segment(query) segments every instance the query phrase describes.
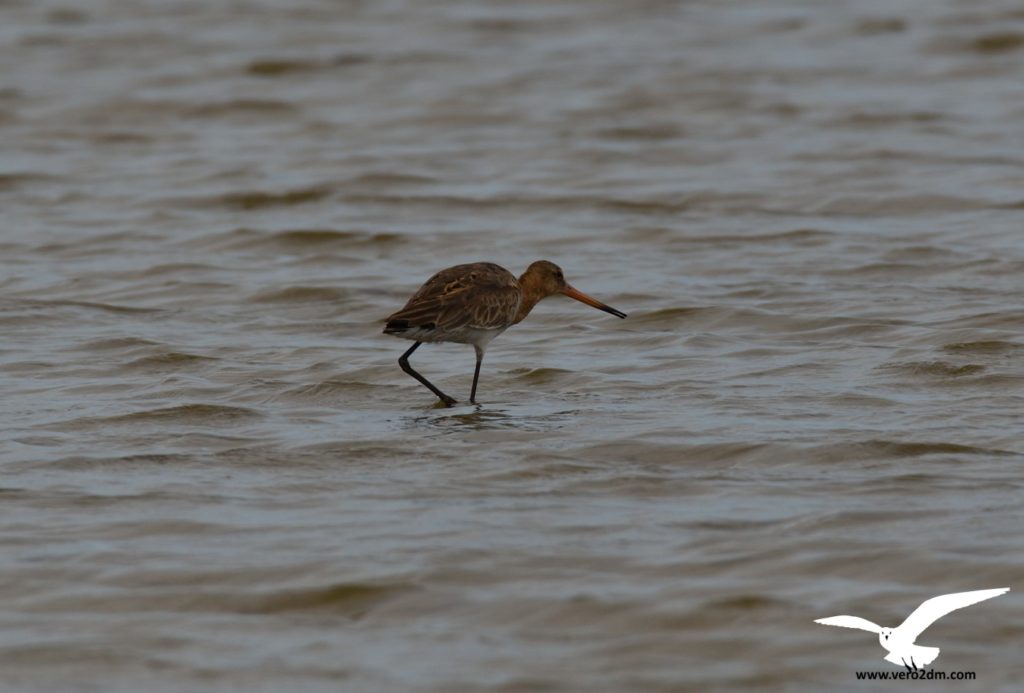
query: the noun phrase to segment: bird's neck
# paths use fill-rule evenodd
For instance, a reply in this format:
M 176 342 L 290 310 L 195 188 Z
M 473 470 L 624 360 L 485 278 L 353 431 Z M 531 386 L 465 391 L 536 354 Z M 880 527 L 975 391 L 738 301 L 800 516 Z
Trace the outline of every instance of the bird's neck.
M 537 303 L 545 297 L 538 281 L 530 274 L 524 273 L 518 280 L 522 293 L 520 305 L 513 324 L 517 324 L 523 320 L 530 312 Z

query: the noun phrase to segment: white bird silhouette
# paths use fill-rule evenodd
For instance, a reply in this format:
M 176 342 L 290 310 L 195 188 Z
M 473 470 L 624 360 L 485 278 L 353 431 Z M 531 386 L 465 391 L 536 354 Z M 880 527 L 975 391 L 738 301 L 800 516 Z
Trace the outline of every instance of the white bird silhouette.
M 953 611 L 1006 593 L 1010 588 L 998 588 L 940 595 L 925 601 L 896 628 L 886 628 L 859 617 L 842 615 L 814 620 L 817 623 L 834 626 L 859 629 L 879 634 L 879 643 L 889 653 L 884 659 L 894 664 L 916 669 L 931 664 L 940 652 L 939 648 L 918 646 L 914 644 L 917 637 L 935 621 Z

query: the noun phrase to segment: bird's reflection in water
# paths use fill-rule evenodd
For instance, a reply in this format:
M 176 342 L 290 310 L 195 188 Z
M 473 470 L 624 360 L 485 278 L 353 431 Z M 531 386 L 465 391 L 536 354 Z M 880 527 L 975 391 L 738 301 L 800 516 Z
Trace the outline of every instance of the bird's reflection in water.
M 545 412 L 534 406 L 504 406 L 500 408 L 472 405 L 449 408 L 440 403 L 428 413 L 414 417 L 411 422 L 415 427 L 432 429 L 438 431 L 496 430 L 501 429 L 530 431 L 553 430 L 564 426 L 567 419 L 578 413 L 574 410 L 565 410 Z

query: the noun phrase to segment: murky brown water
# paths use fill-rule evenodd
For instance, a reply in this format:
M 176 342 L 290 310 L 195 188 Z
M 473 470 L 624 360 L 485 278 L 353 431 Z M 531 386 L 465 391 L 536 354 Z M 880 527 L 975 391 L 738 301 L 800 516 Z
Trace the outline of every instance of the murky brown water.
M 852 672 L 890 669 L 873 635 L 813 625 L 813 619 L 848 612 L 894 626 L 926 597 L 1005 585 L 1016 592 L 942 620 L 920 642 L 944 648 L 937 669 L 978 671 L 978 690 L 1015 690 L 1024 676 L 1022 485 L 1024 388 L 1024 14 L 1019 3 L 942 0 L 819 2 L 327 2 L 37 2 L 0 1 L 0 502 L 0 683 L 5 690 L 87 691 L 358 690 L 869 690 Z M 440 408 L 395 362 L 408 343 L 380 335 L 381 321 L 441 266 L 488 259 L 518 272 L 538 257 L 561 263 L 574 285 L 631 314 L 624 322 L 564 299 L 551 299 L 490 347 L 481 382 L 481 407 Z M 467 397 L 474 359 L 468 346 L 423 346 L 412 362 L 452 395 Z

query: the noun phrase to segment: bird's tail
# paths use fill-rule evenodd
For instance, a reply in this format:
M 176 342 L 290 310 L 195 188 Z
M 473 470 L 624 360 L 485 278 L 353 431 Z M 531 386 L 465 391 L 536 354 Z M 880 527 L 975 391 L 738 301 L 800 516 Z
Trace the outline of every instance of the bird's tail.
M 395 319 L 387 322 L 382 333 L 417 341 L 433 342 L 437 340 L 436 324 L 432 322 L 424 324 L 414 325 L 407 320 L 401 319 Z
M 386 334 L 401 334 L 407 331 L 410 327 L 408 320 L 389 320 L 386 324 L 383 333 Z

